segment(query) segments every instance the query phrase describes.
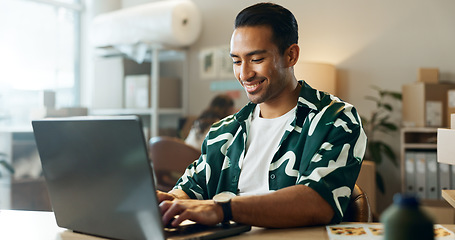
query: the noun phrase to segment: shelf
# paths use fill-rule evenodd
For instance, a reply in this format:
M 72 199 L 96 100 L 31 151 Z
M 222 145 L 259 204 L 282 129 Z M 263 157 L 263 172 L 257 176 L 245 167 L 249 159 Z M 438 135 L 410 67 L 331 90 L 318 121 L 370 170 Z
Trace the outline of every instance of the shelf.
M 147 42 L 142 42 L 137 44 L 120 46 L 112 47 L 114 46 L 99 47 L 95 49 L 95 55 L 101 58 L 117 57 L 124 58 L 129 58 L 135 60 L 138 64 L 142 64 L 142 61 L 150 63 L 150 68 L 144 73 L 151 76 L 148 88 L 149 104 L 148 108 L 138 109 L 134 108 L 100 109 L 91 109 L 89 115 L 136 115 L 147 118 L 147 122 L 143 126 L 149 129 L 148 138 L 158 136 L 160 128 L 164 125 L 163 122 L 168 122 L 168 119 L 163 120 L 162 117 L 170 117 L 186 115 L 188 94 L 187 92 L 188 86 L 187 48 L 170 48 L 163 45 L 154 44 Z M 180 87 L 181 91 L 179 97 L 180 105 L 169 105 L 170 107 L 175 106 L 181 106 L 177 108 L 163 108 L 159 105 L 161 92 L 160 85 L 160 78 L 167 74 L 161 74 L 160 71 L 167 72 L 172 71 L 171 77 L 177 74 L 181 81 Z M 161 66 L 165 61 L 170 65 L 180 64 L 179 69 Z M 136 68 L 136 73 L 129 75 L 137 75 L 138 70 Z M 176 120 L 175 127 L 178 125 Z
M 159 51 L 158 56 L 159 61 L 168 61 L 183 60 L 186 58 L 182 52 L 183 49 L 176 49 L 168 48 L 161 46 L 150 45 L 146 51 L 144 57 L 145 62 L 151 62 L 152 57 L 152 53 L 151 49 L 155 48 L 159 49 L 163 49 L 163 51 Z M 116 48 L 112 46 L 106 46 L 104 47 L 99 47 L 95 48 L 95 55 L 104 58 L 118 57 L 125 58 L 132 58 L 132 57 Z M 137 49 L 133 47 L 129 49 L 133 52 Z
M 424 132 L 429 133 L 435 133 L 437 132 L 437 128 L 431 127 L 405 127 L 407 128 L 402 128 L 402 131 L 409 132 L 416 132 L 423 133 L 421 132 L 426 133 Z
M 429 149 L 433 150 L 437 149 L 437 144 L 429 143 L 407 143 L 402 146 L 406 149 Z
M 437 161 L 436 153 L 437 149 L 437 128 L 417 128 L 401 128 L 401 144 L 400 148 L 401 160 L 401 186 L 402 192 L 410 192 L 418 195 L 421 200 L 423 205 L 427 206 L 436 205 L 433 203 L 440 203 L 442 201 L 439 188 L 441 189 L 438 182 L 434 188 L 435 181 L 440 181 L 441 176 L 440 167 Z M 431 181 L 427 181 L 431 173 L 431 177 L 435 176 L 440 180 Z M 444 188 L 447 184 L 453 184 L 444 176 Z M 437 169 L 430 172 L 428 172 L 429 166 L 432 169 L 436 168 Z M 451 174 L 449 169 L 447 174 Z M 431 188 L 431 192 L 427 190 Z

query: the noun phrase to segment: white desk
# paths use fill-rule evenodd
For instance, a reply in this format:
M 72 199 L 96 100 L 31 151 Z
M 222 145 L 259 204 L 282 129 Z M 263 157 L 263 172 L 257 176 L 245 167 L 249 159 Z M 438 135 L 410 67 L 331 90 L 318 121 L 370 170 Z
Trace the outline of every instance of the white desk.
M 6 210 L 0 210 L 0 238 L 11 240 L 23 240 L 27 239 L 40 240 L 101 240 L 102 238 L 76 233 L 66 229 L 58 227 L 55 220 L 54 214 L 51 212 L 25 211 Z M 322 240 L 328 240 L 329 238 L 326 232 L 325 226 L 320 226 L 316 227 L 310 227 L 283 229 L 266 229 L 257 227 L 253 227 L 251 231 L 246 233 L 228 238 L 229 239 L 235 239 L 239 240 L 248 239 L 272 240 L 281 239 Z M 455 231 L 455 225 L 442 225 L 452 231 Z
M 17 240 L 33 239 L 34 240 L 101 240 L 102 238 L 76 233 L 66 229 L 57 226 L 53 212 L 26 211 L 8 210 L 0 210 L 0 239 Z M 310 240 L 324 239 L 328 239 L 325 227 L 321 226 L 319 227 L 300 228 L 288 229 L 266 229 L 255 227 L 249 232 L 229 238 L 230 239 L 259 239 L 263 240 L 290 239 L 306 239 Z

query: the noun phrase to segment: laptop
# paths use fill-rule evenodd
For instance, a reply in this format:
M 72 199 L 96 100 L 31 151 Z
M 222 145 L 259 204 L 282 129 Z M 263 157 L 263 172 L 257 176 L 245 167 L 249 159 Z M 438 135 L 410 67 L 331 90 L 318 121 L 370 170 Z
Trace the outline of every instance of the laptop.
M 52 206 L 58 225 L 76 232 L 115 239 L 217 239 L 242 233 L 251 230 L 250 226 L 233 223 L 229 225 L 205 226 L 193 223 L 173 229 L 165 228 L 162 223 L 155 188 L 153 170 L 149 162 L 146 143 L 140 118 L 136 116 L 117 116 L 115 117 L 76 117 L 33 120 L 32 125 Z

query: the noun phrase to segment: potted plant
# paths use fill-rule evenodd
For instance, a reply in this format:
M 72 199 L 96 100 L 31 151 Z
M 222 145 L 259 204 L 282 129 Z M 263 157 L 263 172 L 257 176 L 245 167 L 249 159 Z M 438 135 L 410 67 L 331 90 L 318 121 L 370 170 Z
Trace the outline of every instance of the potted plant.
M 397 102 L 401 102 L 402 94 L 399 92 L 384 90 L 376 86 L 371 87 L 377 92 L 378 96 L 366 96 L 365 98 L 376 103 L 376 109 L 374 109 L 369 118 L 361 117 L 364 128 L 368 138 L 368 142 L 365 157 L 364 159 L 373 161 L 377 165 L 383 161 L 384 157 L 390 160 L 398 168 L 398 162 L 397 157 L 391 146 L 376 135 L 379 133 L 392 134 L 398 131 L 399 126 L 390 119 Z M 385 193 L 385 187 L 382 175 L 376 169 L 376 184 L 381 193 Z

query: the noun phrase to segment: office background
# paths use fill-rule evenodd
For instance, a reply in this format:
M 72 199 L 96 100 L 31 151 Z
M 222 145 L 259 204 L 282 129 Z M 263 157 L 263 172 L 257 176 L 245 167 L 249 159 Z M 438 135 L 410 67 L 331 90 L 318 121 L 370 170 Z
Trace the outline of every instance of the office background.
M 337 1 L 288 1 L 273 1 L 293 11 L 299 23 L 300 44 L 301 50 L 300 58 L 306 61 L 329 63 L 335 65 L 338 74 L 337 83 L 338 96 L 356 106 L 361 114 L 367 116 L 375 106 L 373 102 L 365 101 L 365 96 L 376 94 L 370 86 L 375 85 L 387 90 L 400 91 L 403 84 L 416 82 L 419 67 L 439 67 L 441 80 L 455 82 L 455 29 L 452 25 L 455 21 L 455 2 L 448 0 L 427 1 L 423 0 L 385 1 L 361 1 L 357 0 Z M 202 14 L 202 31 L 200 37 L 189 49 L 189 113 L 196 115 L 204 108 L 215 93 L 210 91 L 210 81 L 200 80 L 198 53 L 204 48 L 228 45 L 233 28 L 233 20 L 238 12 L 245 7 L 258 1 L 244 1 L 240 0 L 224 1 L 194 0 Z M 378 168 L 383 173 L 387 191 L 384 196 L 378 195 L 378 208 L 383 209 L 390 203 L 392 194 L 400 191 L 400 171 L 389 161 L 385 161 Z M 137 0 L 125 0 L 112 7 L 129 7 L 148 2 Z M 388 142 L 392 142 L 395 152 L 399 153 L 399 136 L 385 136 Z M 241 107 L 246 100 L 242 97 L 236 101 L 237 107 Z M 396 116 L 399 120 L 400 108 Z
M 391 0 L 373 1 L 350 0 L 340 1 L 330 0 L 326 1 L 306 0 L 278 0 L 273 2 L 283 5 L 294 13 L 299 23 L 301 59 L 311 62 L 320 62 L 333 64 L 337 70 L 337 95 L 356 106 L 361 115 L 369 116 L 375 104 L 365 100 L 365 96 L 376 94 L 370 86 L 375 85 L 388 90 L 401 91 L 402 85 L 417 81 L 417 68 L 426 67 L 440 68 L 440 81 L 455 82 L 455 24 L 455 2 L 451 0 L 409 0 L 395 1 Z M 94 51 L 89 43 L 91 19 L 98 14 L 151 2 L 146 0 L 86 0 L 82 2 L 81 19 L 81 34 L 82 38 L 80 52 L 81 63 L 80 68 L 80 106 L 91 108 L 122 106 L 122 101 L 122 61 L 117 59 L 101 60 L 94 56 Z M 198 115 L 217 92 L 210 89 L 211 83 L 218 81 L 235 81 L 235 77 L 206 79 L 201 79 L 199 55 L 204 49 L 229 45 L 235 16 L 241 9 L 258 1 L 233 0 L 229 1 L 193 0 L 201 12 L 202 22 L 202 31 L 198 40 L 188 48 L 188 95 L 186 100 L 188 104 L 187 114 Z M 392 193 L 400 191 L 400 170 L 387 161 L 377 167 L 385 174 L 384 178 L 387 189 L 387 194 L 377 196 L 378 210 L 390 205 Z M 394 146 L 394 151 L 399 154 L 399 135 L 389 136 L 383 137 Z M 243 107 L 247 100 L 242 91 L 235 101 L 237 108 Z M 398 108 L 395 116 L 398 120 L 401 112 Z M 101 85 L 104 89 L 102 96 L 98 90 Z

